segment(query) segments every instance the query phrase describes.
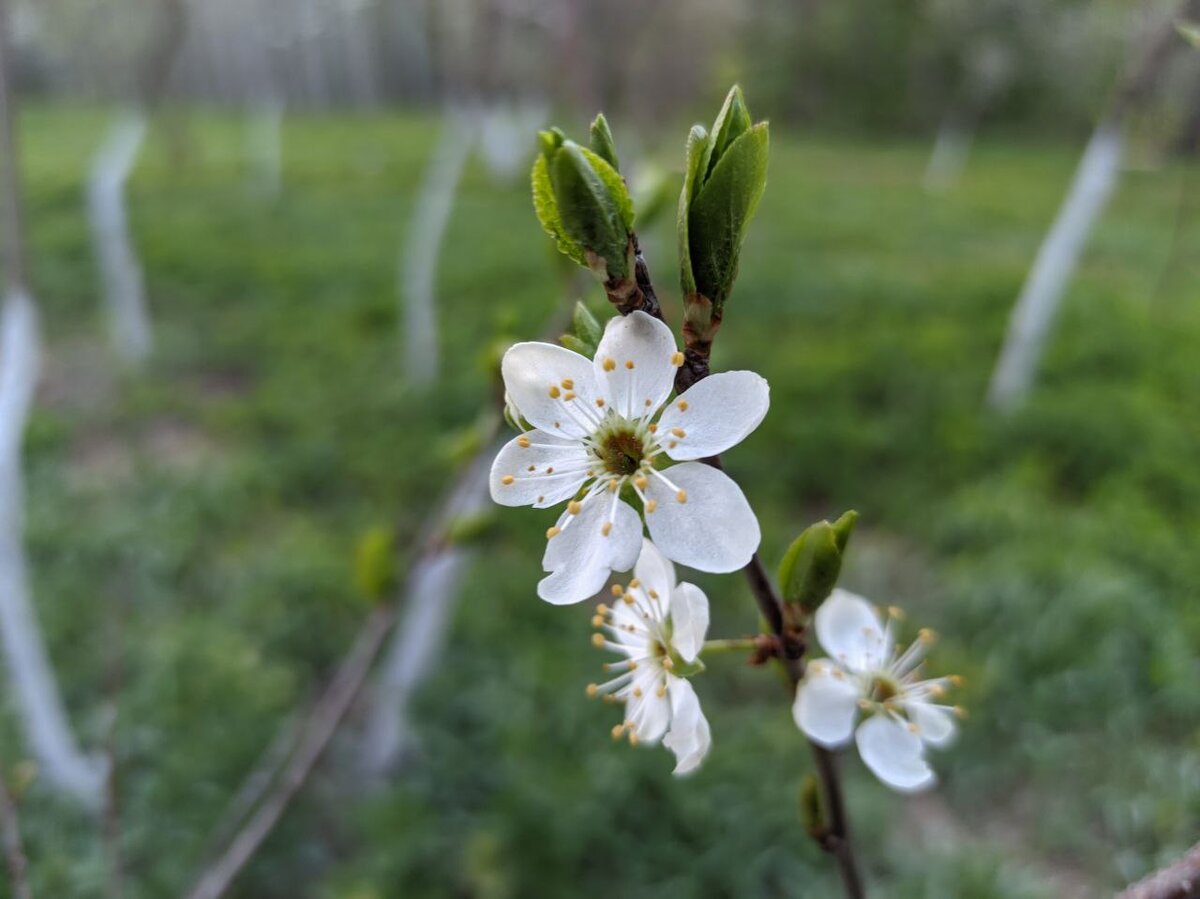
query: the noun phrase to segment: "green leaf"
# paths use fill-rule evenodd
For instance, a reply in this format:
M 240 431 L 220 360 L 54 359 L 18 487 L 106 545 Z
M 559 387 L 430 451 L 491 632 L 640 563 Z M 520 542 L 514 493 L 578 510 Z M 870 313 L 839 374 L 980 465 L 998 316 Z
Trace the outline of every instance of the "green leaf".
M 733 141 L 752 127 L 752 121 L 740 86 L 734 85 L 729 92 L 711 130 L 713 137 L 708 155 L 703 168 L 705 182 L 711 175 L 712 171 Z
M 833 524 L 823 521 L 813 524 L 800 534 L 785 553 L 779 569 L 779 579 L 785 602 L 798 605 L 809 615 L 830 595 L 840 575 L 843 553 L 857 518 L 857 512 L 849 511 Z
M 740 250 L 747 229 L 765 187 L 769 144 L 768 124 L 764 122 L 753 127 L 735 139 L 717 163 L 711 175 L 691 204 L 688 225 L 688 252 L 696 289 L 710 300 L 718 314 L 731 291 L 736 277 Z
M 595 351 L 595 346 L 588 343 L 573 334 L 562 334 L 559 338 L 560 345 L 572 351 L 588 357 L 593 356 Z
M 1195 47 L 1200 48 L 1200 23 L 1181 20 L 1176 22 L 1175 28 L 1181 36 Z
M 538 133 L 538 139 L 542 155 L 549 160 L 565 140 L 565 135 L 561 130 L 555 127 Z
M 547 159 L 546 155 L 539 155 L 535 161 L 531 175 L 533 202 L 537 217 L 544 230 L 555 239 L 558 250 L 582 266 L 587 266 L 586 257 L 582 248 L 566 234 L 562 224 L 550 179 Z
M 366 531 L 360 536 L 355 553 L 354 576 L 355 585 L 361 593 L 371 600 L 378 601 L 385 597 L 397 584 L 397 574 L 395 540 L 395 533 L 388 527 L 375 527 Z
M 696 291 L 696 284 L 693 275 L 690 256 L 689 223 L 692 199 L 698 180 L 698 174 L 707 152 L 709 141 L 709 134 L 701 125 L 694 125 L 689 133 L 686 152 L 685 178 L 680 196 L 677 222 L 678 248 L 682 291 L 685 297 Z
M 572 321 L 575 335 L 581 340 L 595 348 L 599 343 L 603 335 L 603 326 L 582 301 L 577 301 L 573 313 Z
M 621 179 L 604 160 L 568 139 L 553 156 L 549 164 L 549 175 L 562 227 L 571 240 L 604 261 L 608 277 L 624 278 L 627 274 L 627 250 L 629 241 L 626 215 L 632 216 L 632 205 Z M 621 184 L 621 191 L 613 191 L 613 179 Z
M 591 150 L 606 161 L 613 169 L 619 172 L 620 167 L 613 137 L 605 116 L 600 112 L 593 121 L 590 127 L 590 142 Z
M 617 170 L 598 154 L 585 148 L 580 148 L 582 153 L 592 165 L 609 191 L 611 196 L 616 203 L 623 224 L 627 232 L 632 231 L 634 226 L 635 212 L 631 196 L 624 180 Z

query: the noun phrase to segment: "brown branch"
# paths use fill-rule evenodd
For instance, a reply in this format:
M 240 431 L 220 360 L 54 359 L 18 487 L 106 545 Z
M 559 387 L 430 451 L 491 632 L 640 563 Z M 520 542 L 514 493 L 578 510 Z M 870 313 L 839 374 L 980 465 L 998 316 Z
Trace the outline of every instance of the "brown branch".
M 2 840 L 8 869 L 9 879 L 13 899 L 31 899 L 32 895 L 28 880 L 28 865 L 22 844 L 17 807 L 7 783 L 7 771 L 0 761 L 0 840 Z
M 273 830 L 291 801 L 305 783 L 360 689 L 396 617 L 393 608 L 384 607 L 374 611 L 364 623 L 350 651 L 304 725 L 296 750 L 277 782 L 252 816 L 234 838 L 223 855 L 205 871 L 187 895 L 188 899 L 217 899 L 224 894 Z
M 1179 860 L 1130 886 L 1117 897 L 1117 899 L 1200 899 L 1200 842 Z
M 635 311 L 643 311 L 661 321 L 665 321 L 660 305 L 651 282 L 647 266 L 636 234 L 630 234 L 634 259 L 634 278 L 611 278 L 603 284 L 608 299 L 621 315 L 628 315 Z
M 837 863 L 845 894 L 850 899 L 862 899 L 865 893 L 852 844 L 843 791 L 835 754 L 809 740 L 822 790 L 823 804 L 827 817 L 825 829 L 819 836 L 818 843 Z M 755 552 L 743 570 L 762 616 L 778 642 L 778 657 L 787 672 L 792 695 L 804 674 L 804 636 L 787 626 L 782 598 L 777 594 L 760 556 Z M 712 327 L 702 354 L 695 355 L 696 363 L 690 370 L 686 362 L 677 376 L 677 388 L 684 371 L 689 373 L 684 382 L 689 386 L 709 374 L 708 355 L 716 328 Z M 650 286 L 649 272 L 639 251 L 639 280 Z M 703 460 L 717 469 L 722 469 L 720 456 Z M 693 347 L 689 344 L 684 360 Z M 650 287 L 647 294 L 654 296 Z M 685 337 L 688 331 L 685 323 Z

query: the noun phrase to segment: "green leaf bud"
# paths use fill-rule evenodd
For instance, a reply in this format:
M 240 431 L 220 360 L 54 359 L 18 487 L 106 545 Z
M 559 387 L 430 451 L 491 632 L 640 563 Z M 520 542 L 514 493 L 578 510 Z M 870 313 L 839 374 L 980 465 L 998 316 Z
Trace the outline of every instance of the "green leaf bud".
M 779 568 L 779 579 L 785 603 L 790 607 L 789 614 L 803 618 L 811 615 L 832 592 L 840 575 L 844 552 L 858 514 L 850 510 L 833 524 L 827 521 L 817 522 L 804 530 L 791 545 L 785 554 Z

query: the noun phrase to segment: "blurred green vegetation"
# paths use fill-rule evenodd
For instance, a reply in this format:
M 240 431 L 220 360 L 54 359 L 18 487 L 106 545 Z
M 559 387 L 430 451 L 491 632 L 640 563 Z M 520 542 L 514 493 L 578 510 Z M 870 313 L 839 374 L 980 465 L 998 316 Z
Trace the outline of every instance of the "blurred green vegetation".
M 842 582 L 944 633 L 935 664 L 966 675 L 970 719 L 957 746 L 934 759 L 945 783 L 932 799 L 909 801 L 886 791 L 850 756 L 844 765 L 860 851 L 882 896 L 1047 897 L 1072 884 L 1100 894 L 1184 850 L 1200 826 L 1200 566 L 1199 220 L 1181 193 L 1188 172 L 1172 166 L 1131 171 L 1084 259 L 1032 403 L 1007 422 L 984 417 L 980 403 L 1013 298 L 1070 175 L 1078 147 L 982 144 L 958 189 L 931 197 L 918 186 L 928 146 L 776 134 L 769 181 L 714 356 L 715 368 L 754 367 L 772 382 L 773 408 L 762 428 L 725 460 L 761 513 L 768 565 L 810 521 L 854 506 L 861 514 Z M 564 299 L 561 269 L 531 210 L 525 175 L 502 185 L 473 162 L 457 200 L 439 273 L 445 369 L 426 396 L 402 383 L 395 283 L 397 252 L 434 131 L 431 121 L 381 116 L 299 117 L 286 121 L 284 195 L 268 202 L 248 187 L 242 120 L 204 113 L 179 117 L 181 136 L 157 129 L 130 186 L 131 224 L 144 261 L 158 347 L 144 375 L 122 374 L 109 353 L 83 213 L 82 173 L 108 121 L 104 110 L 34 107 L 23 118 L 34 278 L 49 344 L 40 400 L 28 437 L 28 532 L 38 607 L 75 721 L 89 747 L 105 739 L 117 659 L 124 660 L 115 737 L 129 896 L 177 896 L 199 868 L 220 811 L 284 718 L 326 678 L 370 606 L 354 583 L 355 548 L 368 528 L 392 527 L 403 546 L 457 468 L 453 445 L 492 394 L 482 359 L 498 338 L 535 337 Z M 797 808 L 808 757 L 775 678 L 722 657 L 695 683 L 714 728 L 714 751 L 697 777 L 673 781 L 669 753 L 611 743 L 616 709 L 583 699 L 602 659 L 589 645 L 588 608 L 552 609 L 533 595 L 548 514 L 506 509 L 469 577 L 439 669 L 414 708 L 419 740 L 406 769 L 386 790 L 355 790 L 353 740 L 341 739 L 237 887 L 238 897 L 835 896 L 832 867 L 804 835 Z M 38 895 L 104 896 L 104 859 L 97 823 L 34 786 L 21 809 Z M 715 636 L 755 629 L 754 607 L 739 577 L 695 576 L 712 598 Z M 678 316 L 673 234 L 643 235 L 669 316 Z M 10 705 L 0 725 L 8 765 L 20 758 Z M 680 165 L 683 134 L 663 152 Z

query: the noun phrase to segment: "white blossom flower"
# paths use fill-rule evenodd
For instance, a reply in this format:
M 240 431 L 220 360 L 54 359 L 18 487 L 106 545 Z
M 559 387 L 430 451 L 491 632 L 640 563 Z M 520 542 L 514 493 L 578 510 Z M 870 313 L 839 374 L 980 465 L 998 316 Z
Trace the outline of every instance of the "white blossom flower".
M 588 685 L 588 695 L 626 703 L 625 721 L 612 729 L 614 739 L 627 734 L 631 744 L 661 742 L 676 755 L 675 775 L 684 775 L 696 769 L 711 747 L 711 731 L 687 676 L 703 669 L 698 660 L 709 624 L 708 599 L 693 583 L 677 583 L 673 565 L 650 541 L 645 539 L 628 588 L 613 585 L 614 606 L 599 605 L 593 622 L 601 631 L 593 636 L 593 643 L 623 656 L 620 662 L 604 665 L 605 670 L 619 673 L 606 683 Z
M 501 505 L 546 508 L 567 502 L 567 507 L 550 531 L 542 567 L 551 574 L 539 583 L 538 596 L 557 605 L 581 601 L 599 592 L 612 571 L 628 571 L 638 556 L 643 525 L 635 509 L 621 497 L 627 485 L 645 510 L 650 536 L 666 556 L 678 563 L 707 572 L 730 572 L 747 565 L 761 538 L 758 522 L 739 486 L 721 471 L 699 461 L 736 445 L 759 425 L 769 406 L 767 381 L 749 371 L 721 372 L 701 380 L 664 408 L 683 358 L 667 325 L 640 311 L 609 321 L 593 361 L 557 345 L 537 342 L 517 343 L 503 356 L 502 371 L 507 396 L 534 429 L 513 439 L 498 453 L 490 473 L 491 497 Z
M 949 685 L 961 683 L 957 676 L 921 680 L 921 663 L 935 635 L 923 629 L 915 642 L 902 651 L 895 646 L 892 621 L 900 616 L 899 610 L 891 609 L 885 624 L 880 613 L 864 598 L 837 588 L 829 599 L 819 607 L 814 618 L 818 640 L 831 658 L 813 660 L 807 665 L 805 677 L 799 686 L 792 712 L 798 727 L 813 741 L 830 749 L 843 745 L 854 735 L 863 762 L 886 785 L 902 792 L 914 792 L 933 785 L 936 777 L 925 759 L 925 747 L 942 747 L 950 743 L 956 731 L 955 719 L 962 709 L 937 703 Z M 854 725 L 860 711 L 867 717 L 855 732 Z

